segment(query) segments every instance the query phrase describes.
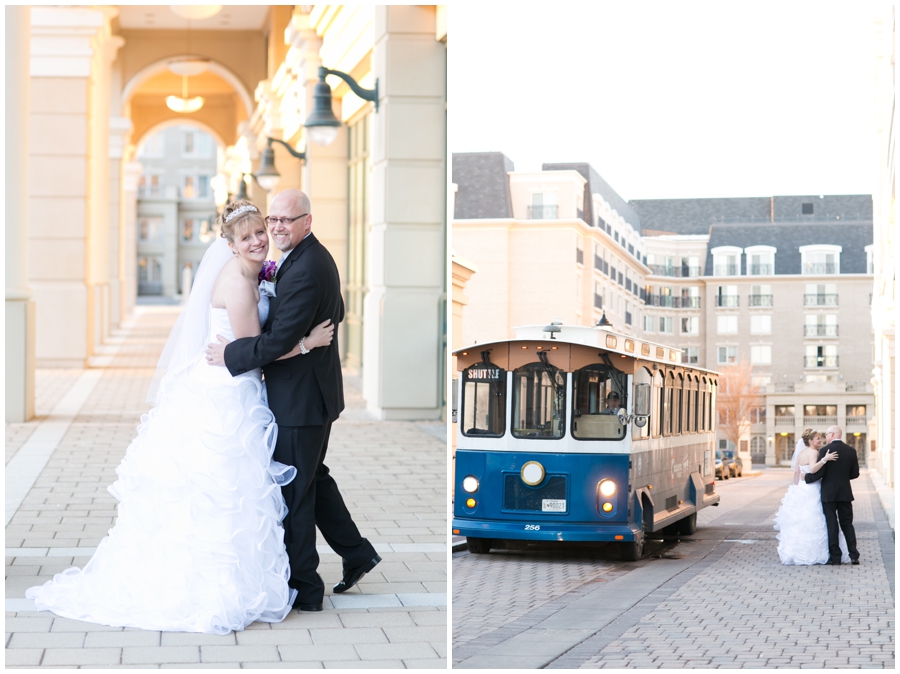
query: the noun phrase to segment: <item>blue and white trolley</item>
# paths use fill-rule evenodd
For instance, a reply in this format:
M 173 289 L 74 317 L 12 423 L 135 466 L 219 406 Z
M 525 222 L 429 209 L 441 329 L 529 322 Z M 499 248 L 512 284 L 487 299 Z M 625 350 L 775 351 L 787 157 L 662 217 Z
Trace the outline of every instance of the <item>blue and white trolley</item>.
M 714 476 L 716 373 L 681 364 L 678 349 L 597 328 L 554 324 L 516 328 L 516 338 L 471 346 L 456 351 L 459 374 L 456 393 L 457 439 L 453 533 L 465 536 L 471 553 L 489 553 L 495 539 L 619 542 L 625 559 L 640 559 L 646 532 L 694 534 L 699 509 L 719 503 Z

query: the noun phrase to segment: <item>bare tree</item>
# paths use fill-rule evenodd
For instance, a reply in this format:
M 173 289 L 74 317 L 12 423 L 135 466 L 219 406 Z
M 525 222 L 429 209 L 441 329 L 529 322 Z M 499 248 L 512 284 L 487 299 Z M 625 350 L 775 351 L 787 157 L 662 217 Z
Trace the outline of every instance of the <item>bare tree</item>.
M 742 356 L 737 362 L 720 368 L 720 373 L 718 381 L 717 409 L 720 429 L 739 451 L 741 437 L 749 432 L 751 421 L 750 415 L 752 410 L 760 405 L 760 387 L 753 380 L 753 366 Z

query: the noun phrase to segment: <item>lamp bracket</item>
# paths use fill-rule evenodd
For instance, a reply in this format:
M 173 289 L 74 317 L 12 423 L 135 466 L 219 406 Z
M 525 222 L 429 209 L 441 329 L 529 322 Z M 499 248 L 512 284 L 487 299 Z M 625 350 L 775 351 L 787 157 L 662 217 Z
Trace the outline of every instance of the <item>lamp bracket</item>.
M 375 111 L 378 112 L 378 101 L 379 83 L 376 77 L 374 89 L 370 90 L 362 88 L 351 76 L 340 71 L 330 69 L 320 66 L 318 73 L 319 79 L 323 81 L 326 75 L 334 75 L 345 81 L 354 93 L 361 98 L 374 103 Z
M 302 161 L 306 161 L 306 152 L 299 152 L 295 150 L 286 142 L 282 140 L 273 138 L 271 137 L 267 137 L 267 143 L 270 147 L 274 141 L 275 142 L 278 143 L 285 147 L 290 154 L 294 157 Z

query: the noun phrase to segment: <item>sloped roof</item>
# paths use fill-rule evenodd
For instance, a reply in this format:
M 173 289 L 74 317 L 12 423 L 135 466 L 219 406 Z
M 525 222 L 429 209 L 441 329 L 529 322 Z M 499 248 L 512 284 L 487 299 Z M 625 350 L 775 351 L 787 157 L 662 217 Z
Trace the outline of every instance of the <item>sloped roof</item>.
M 509 188 L 508 173 L 514 170 L 513 162 L 501 152 L 485 152 L 481 153 L 452 153 L 452 180 L 457 186 L 454 208 L 454 219 L 512 218 L 512 210 Z

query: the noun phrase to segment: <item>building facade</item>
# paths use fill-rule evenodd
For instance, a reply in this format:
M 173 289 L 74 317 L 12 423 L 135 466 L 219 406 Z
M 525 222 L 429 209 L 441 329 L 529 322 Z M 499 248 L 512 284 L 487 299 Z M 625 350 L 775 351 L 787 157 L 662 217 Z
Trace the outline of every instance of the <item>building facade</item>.
M 361 375 L 368 409 L 381 419 L 438 419 L 443 415 L 446 335 L 446 10 L 441 6 L 227 5 L 208 16 L 190 16 L 194 10 L 210 13 L 207 6 L 8 6 L 6 61 L 17 64 L 7 81 L 8 116 L 18 121 L 6 144 L 7 163 L 24 169 L 7 177 L 7 190 L 29 196 L 6 216 L 23 224 L 21 231 L 7 232 L 7 364 L 22 363 L 7 380 L 8 420 L 26 420 L 32 412 L 34 367 L 84 368 L 133 309 L 138 290 L 171 294 L 180 291 L 184 268 L 199 259 L 212 209 L 244 191 L 265 212 L 273 193 L 291 187 L 306 191 L 312 200 L 315 233 L 336 259 L 344 287 L 347 316 L 338 336 L 346 366 Z M 160 130 L 185 126 L 210 134 L 218 148 L 215 173 L 206 185 L 206 165 L 153 193 L 153 182 L 141 177 L 155 162 L 137 155 L 137 149 Z M 304 123 L 311 111 L 320 66 L 351 76 L 374 100 L 359 97 L 339 75 L 326 75 L 339 125 L 326 146 L 312 142 Z M 255 177 L 271 139 L 285 142 L 301 159 L 274 143 L 275 178 L 264 190 Z M 175 112 L 166 102 L 171 96 L 185 103 L 202 96 L 204 105 L 192 112 Z M 177 221 L 176 235 L 161 248 L 153 240 L 161 216 L 164 229 Z M 58 339 L 59 324 L 67 325 L 67 340 Z M 185 60 L 194 71 L 184 76 Z
M 512 326 L 560 320 L 579 325 L 595 325 L 604 316 L 620 331 L 679 346 L 683 362 L 715 370 L 746 357 L 762 396 L 752 415 L 750 429 L 737 448 L 747 459 L 772 464 L 788 462 L 803 428 L 840 425 L 865 461 L 871 452 L 868 425 L 874 416 L 873 390 L 869 378 L 872 362 L 872 336 L 867 317 L 872 281 L 872 199 L 868 196 L 787 197 L 624 201 L 587 164 L 545 164 L 539 173 L 516 173 L 509 159 L 497 152 L 453 155 L 453 178 L 456 194 L 453 234 L 455 251 L 478 266 L 479 273 L 468 282 L 462 345 L 510 335 Z M 729 446 L 720 430 L 720 447 Z

